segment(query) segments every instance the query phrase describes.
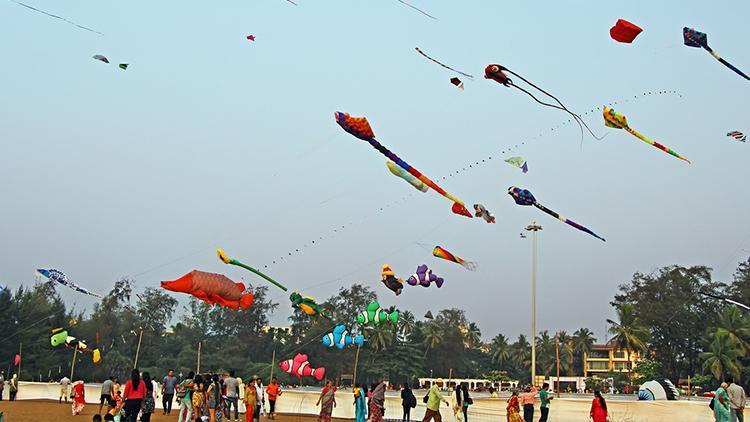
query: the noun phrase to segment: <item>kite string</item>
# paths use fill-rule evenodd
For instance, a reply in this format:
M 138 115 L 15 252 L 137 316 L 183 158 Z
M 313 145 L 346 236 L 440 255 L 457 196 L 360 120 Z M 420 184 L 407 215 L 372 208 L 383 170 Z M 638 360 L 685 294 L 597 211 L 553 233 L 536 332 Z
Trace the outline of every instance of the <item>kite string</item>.
M 420 48 L 416 47 L 416 51 L 418 52 L 426 58 L 439 65 L 445 68 L 460 74 L 469 78 L 471 79 L 475 78 L 472 75 L 459 71 L 438 61 L 424 53 Z
M 103 36 L 104 34 L 100 32 L 84 26 L 80 25 L 65 18 L 57 15 L 52 14 L 36 8 L 27 4 L 20 2 L 16 0 L 8 0 L 29 9 L 43 14 L 63 21 L 79 28 L 95 33 Z
M 423 14 L 424 15 L 436 20 L 437 20 L 437 18 L 418 8 L 410 4 L 403 0 L 396 0 L 403 4 Z

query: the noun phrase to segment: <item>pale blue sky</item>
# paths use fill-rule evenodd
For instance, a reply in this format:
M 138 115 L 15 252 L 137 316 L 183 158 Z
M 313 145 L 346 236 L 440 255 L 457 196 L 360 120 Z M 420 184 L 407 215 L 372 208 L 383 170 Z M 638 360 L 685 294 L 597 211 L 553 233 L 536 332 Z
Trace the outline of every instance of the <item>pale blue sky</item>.
M 34 268 L 56 267 L 86 288 L 106 292 L 118 277 L 134 274 L 141 289 L 199 268 L 262 284 L 250 274 L 220 263 L 213 252 L 219 246 L 250 264 L 261 266 L 321 235 L 328 239 L 281 264 L 272 265 L 267 273 L 289 286 L 323 298 L 354 282 L 370 284 L 379 292 L 383 306 L 397 305 L 418 315 L 452 306 L 464 308 L 489 337 L 500 331 L 509 335 L 528 332 L 530 244 L 517 235 L 534 218 L 544 226 L 539 245 L 539 328 L 552 330 L 590 327 L 601 338 L 615 288 L 637 271 L 648 272 L 668 264 L 713 266 L 716 278 L 727 280 L 750 246 L 747 146 L 724 136 L 730 130 L 750 131 L 746 100 L 749 84 L 701 50 L 681 46 L 683 25 L 709 33 L 709 43 L 735 66 L 750 72 L 745 25 L 750 5 L 739 0 L 710 6 L 698 1 L 633 2 L 529 2 L 413 0 L 440 20 L 431 20 L 393 0 L 367 1 L 299 0 L 297 8 L 283 0 L 118 2 L 29 0 L 31 4 L 105 33 L 100 37 L 6 1 L 0 3 L 0 80 L 4 81 L 0 106 L 0 204 L 0 282 L 13 286 L 32 283 Z M 558 96 L 570 109 L 581 112 L 648 91 L 677 90 L 683 95 L 648 96 L 616 107 L 636 129 L 693 160 L 692 167 L 620 131 L 605 128 L 599 113 L 584 117 L 597 134 L 610 133 L 602 142 L 587 137 L 581 150 L 578 128 L 568 125 L 550 134 L 546 130 L 568 120 L 564 113 L 539 106 L 521 92 L 481 78 L 488 63 L 501 63 Z M 382 156 L 335 125 L 332 113 L 338 110 L 368 117 L 380 141 L 434 180 L 492 154 L 492 162 L 441 182 L 444 188 L 469 204 L 481 202 L 496 214 L 498 225 L 451 215 L 449 202 L 433 192 L 421 194 L 388 173 Z M 383 262 L 405 278 L 424 262 L 447 280 L 443 289 L 408 288 L 398 299 L 378 282 Z M 534 209 L 516 206 L 506 192 L 510 184 L 528 188 L 544 203 L 608 239 L 605 244 Z M 482 266 L 476 274 L 437 259 L 415 243 L 438 244 Z M 645 29 L 632 45 L 618 44 L 607 33 L 617 18 L 626 18 Z M 455 75 L 417 55 L 414 46 L 475 77 L 461 93 L 447 81 Z M 515 155 L 528 158 L 530 170 L 526 176 L 497 159 Z M 59 289 L 66 302 L 90 310 L 94 301 L 75 292 Z M 272 321 L 283 324 L 290 311 L 286 297 L 271 288 L 282 304 Z M 546 132 L 508 155 L 499 151 Z M 405 196 L 409 198 L 381 213 L 376 209 Z M 111 66 L 90 59 L 93 54 L 108 56 Z M 331 237 L 336 225 L 358 223 Z M 131 63 L 126 73 L 116 68 L 118 62 Z

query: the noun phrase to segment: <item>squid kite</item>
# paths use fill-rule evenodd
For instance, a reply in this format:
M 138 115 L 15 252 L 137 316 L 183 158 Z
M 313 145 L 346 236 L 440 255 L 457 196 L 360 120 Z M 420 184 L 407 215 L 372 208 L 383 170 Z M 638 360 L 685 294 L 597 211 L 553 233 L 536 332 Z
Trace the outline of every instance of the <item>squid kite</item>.
M 587 228 L 553 211 L 538 203 L 536 199 L 530 191 L 512 186 L 508 190 L 508 194 L 513 197 L 516 204 L 524 206 L 533 206 L 561 221 L 577 229 L 587 233 L 605 242 L 606 240 Z
M 734 131 L 727 133 L 727 136 L 735 138 L 737 141 L 744 142 L 746 141 L 746 135 L 741 132 L 737 131 Z
M 103 298 L 100 294 L 92 292 L 79 286 L 75 283 L 68 279 L 66 275 L 62 272 L 58 270 L 54 269 L 36 269 L 37 273 L 47 278 L 51 282 L 58 283 L 70 288 L 81 293 L 87 294 L 99 298 Z
M 465 260 L 457 256 L 446 250 L 440 246 L 436 246 L 433 250 L 433 256 L 453 262 L 459 264 L 465 268 L 470 271 L 476 271 L 478 268 L 478 264 L 474 262 Z
M 351 117 L 348 113 L 336 112 L 334 114 L 336 122 L 346 131 L 357 138 L 367 142 L 374 148 L 384 155 L 404 170 L 440 194 L 454 202 L 452 209 L 454 213 L 472 218 L 471 214 L 466 208 L 463 202 L 454 197 L 428 178 L 377 141 L 373 131 L 369 123 L 365 117 Z
M 281 284 L 271 278 L 258 270 L 254 268 L 242 263 L 235 259 L 231 259 L 226 255 L 222 249 L 217 249 L 217 254 L 220 260 L 226 264 L 238 266 L 248 270 L 270 282 L 284 291 L 287 291 L 287 288 Z
M 386 164 L 390 172 L 394 175 L 401 178 L 413 186 L 413 187 L 422 192 L 427 192 L 429 189 L 427 185 L 417 178 L 400 167 L 396 165 L 393 161 L 388 160 Z
M 625 116 L 614 111 L 616 110 L 604 105 L 603 114 L 606 126 L 619 129 L 623 129 L 639 139 L 667 153 L 691 164 L 691 161 L 687 159 L 668 147 L 656 142 L 652 141 L 630 127 Z
M 684 27 L 683 30 L 683 35 L 684 45 L 697 48 L 702 48 L 708 52 L 720 62 L 745 79 L 750 81 L 750 77 L 734 66 L 719 56 L 712 48 L 708 46 L 707 39 L 707 34 L 698 31 L 692 28 Z
M 489 64 L 485 70 L 485 79 L 491 79 L 507 87 L 513 87 L 527 94 L 538 103 L 542 105 L 564 111 L 572 116 L 581 129 L 582 138 L 584 126 L 591 136 L 598 140 L 602 139 L 594 134 L 579 115 L 571 111 L 555 97 L 518 74 L 499 64 Z M 557 104 L 548 103 L 540 100 L 530 92 L 514 83 L 504 72 L 507 72 L 517 77 L 532 87 L 554 100 Z

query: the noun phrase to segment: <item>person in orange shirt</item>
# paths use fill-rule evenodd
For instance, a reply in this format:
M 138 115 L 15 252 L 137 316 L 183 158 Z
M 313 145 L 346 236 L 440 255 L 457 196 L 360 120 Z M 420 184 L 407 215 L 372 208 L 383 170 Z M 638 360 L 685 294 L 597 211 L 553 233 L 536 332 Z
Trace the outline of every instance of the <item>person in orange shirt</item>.
M 282 394 L 281 390 L 276 377 L 273 377 L 270 383 L 266 389 L 266 393 L 268 397 L 270 407 L 268 417 L 270 419 L 275 419 L 275 407 L 277 398 Z
M 523 416 L 525 422 L 533 422 L 534 412 L 534 403 L 535 397 L 538 391 L 535 386 L 527 385 L 524 392 L 521 396 L 521 403 L 523 407 Z

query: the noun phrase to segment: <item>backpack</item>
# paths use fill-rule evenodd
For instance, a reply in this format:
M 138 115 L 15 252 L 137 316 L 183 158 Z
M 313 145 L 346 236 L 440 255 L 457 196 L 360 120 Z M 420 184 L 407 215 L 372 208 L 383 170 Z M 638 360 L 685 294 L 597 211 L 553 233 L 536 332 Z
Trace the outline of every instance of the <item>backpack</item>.
M 408 404 L 410 408 L 416 408 L 417 404 L 417 402 L 416 398 L 412 392 L 410 392 L 410 395 Z

